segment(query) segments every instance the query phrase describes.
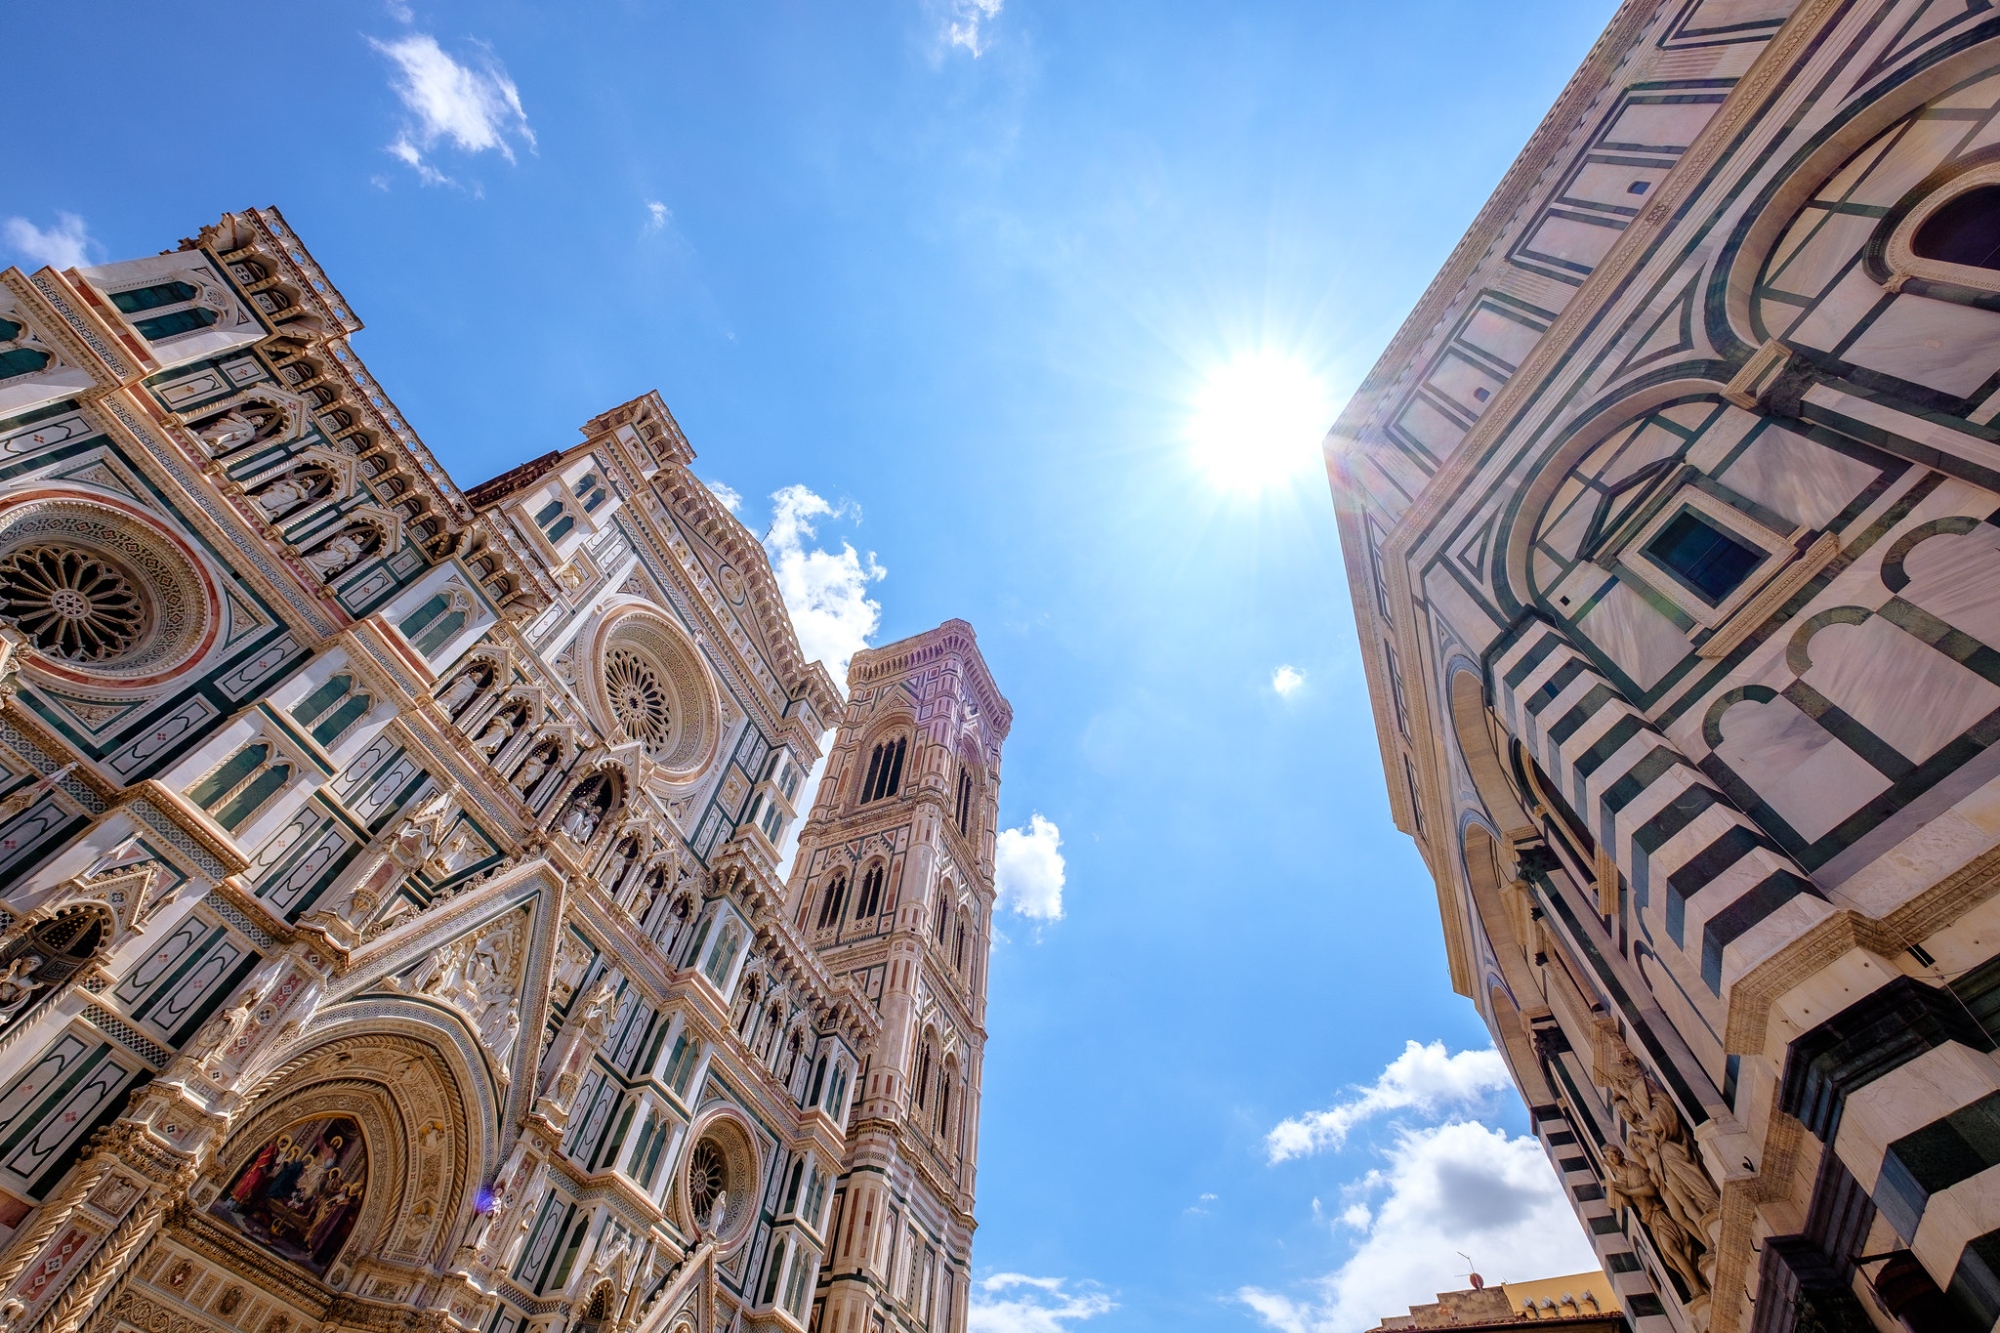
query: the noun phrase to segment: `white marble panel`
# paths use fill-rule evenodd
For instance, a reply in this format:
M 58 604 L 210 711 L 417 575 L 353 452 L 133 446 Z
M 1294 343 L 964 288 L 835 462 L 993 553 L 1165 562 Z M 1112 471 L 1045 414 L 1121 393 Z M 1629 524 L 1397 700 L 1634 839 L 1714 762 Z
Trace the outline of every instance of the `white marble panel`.
M 1771 287 L 1808 298 L 1817 297 L 1855 257 L 1878 224 L 1878 219 L 1848 214 L 1825 215 L 1792 254 L 1774 267 L 1767 280 Z M 1816 215 L 1808 213 L 1802 221 L 1809 221 Z
M 1763 703 L 1745 699 L 1731 707 L 1720 720 L 1724 738 L 1716 753 L 1801 837 L 1812 843 L 1890 786 L 1891 781 L 1783 697 Z
M 1460 335 L 1461 339 L 1510 366 L 1518 367 L 1541 336 L 1540 332 L 1490 309 L 1480 308 L 1470 319 Z
M 1947 1287 L 1967 1241 L 1994 1230 L 2000 1230 L 2000 1166 L 1993 1167 L 1930 1197 L 1911 1249 L 1941 1287 Z
M 1622 232 L 1622 225 L 1605 226 L 1554 215 L 1543 219 L 1524 248 L 1533 255 L 1553 257 L 1588 268 L 1594 268 Z
M 2000 647 L 2000 529 L 1983 523 L 1969 533 L 1938 535 L 1920 543 L 1907 556 L 1904 567 L 1911 580 L 1901 595 L 1961 631 L 1990 646 Z
M 1805 678 L 1808 683 L 1912 762 L 1923 762 L 1981 718 L 2000 707 L 2000 689 L 1878 616 L 1858 625 L 1834 624 L 1817 631 L 1808 645 L 1813 665 Z
M 1946 158 L 1965 135 L 1966 125 L 1962 120 L 1922 120 L 1911 123 L 1850 196 L 1848 202 L 1887 208 L 1895 205 Z
M 1857 269 L 1849 272 L 1811 313 L 1788 328 L 1784 327 L 1786 307 L 1770 302 L 1763 303 L 1759 309 L 1774 335 L 1790 343 L 1829 351 L 1845 339 L 1852 329 L 1884 296 L 1882 288 Z
M 1578 625 L 1583 632 L 1642 688 L 1648 689 L 1692 651 L 1688 640 L 1673 623 L 1647 603 L 1643 597 L 1622 582 L 1615 582 Z
M 1733 489 L 1805 526 L 1821 529 L 1878 475 L 1875 468 L 1781 428 L 1769 427 L 1757 436 L 1719 478 Z
M 1969 395 L 2000 368 L 2000 313 L 1904 293 L 1845 352 L 1847 360 L 1944 392 L 1962 396 Z
M 1719 107 L 1719 103 L 1659 103 L 1637 102 L 1624 107 L 1615 123 L 1602 135 L 1601 142 L 1654 147 L 1687 148 Z
M 1835 1143 L 1840 1158 L 1864 1189 L 1873 1193 L 1888 1144 L 1920 1128 L 1952 1110 L 2000 1089 L 2000 1062 L 1955 1042 L 1944 1043 L 1848 1095 Z

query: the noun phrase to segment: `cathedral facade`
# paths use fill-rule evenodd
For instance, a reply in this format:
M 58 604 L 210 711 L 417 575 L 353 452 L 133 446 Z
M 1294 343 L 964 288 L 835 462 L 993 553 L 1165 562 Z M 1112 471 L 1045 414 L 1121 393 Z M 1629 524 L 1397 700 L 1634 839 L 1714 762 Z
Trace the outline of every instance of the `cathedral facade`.
M 1534 1129 L 1638 1333 L 1791 1333 L 1791 1329 L 1985 1333 L 2000 1323 L 2000 526 L 2000 19 L 1989 5 L 1948 0 L 1627 0 L 1328 437 L 1327 456 L 1393 814 L 1434 877 L 1453 986 L 1479 1006 L 1529 1105 Z
M 419 1329 L 442 1333 L 715 1333 L 743 1329 L 958 1333 L 966 1323 L 1000 753 L 1012 717 L 963 621 L 856 656 L 844 698 L 822 664 L 805 662 L 761 545 L 689 470 L 694 451 L 652 393 L 586 422 L 582 440 L 465 491 L 454 485 L 349 346 L 360 323 L 277 211 L 253 208 L 158 256 L 94 268 L 0 273 L 0 1330 L 237 1333 Z

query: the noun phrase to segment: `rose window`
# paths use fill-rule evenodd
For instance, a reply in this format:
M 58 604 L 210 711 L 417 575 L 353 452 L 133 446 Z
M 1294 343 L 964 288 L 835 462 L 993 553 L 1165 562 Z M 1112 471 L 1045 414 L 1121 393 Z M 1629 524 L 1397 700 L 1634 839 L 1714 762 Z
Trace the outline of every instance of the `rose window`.
M 146 636 L 149 606 L 135 579 L 111 560 L 94 552 L 58 546 L 35 546 L 13 551 L 0 565 L 0 617 L 19 628 L 39 652 L 71 662 L 103 662 L 124 656 Z
M 605 688 L 611 711 L 628 738 L 640 742 L 652 753 L 667 744 L 671 734 L 672 720 L 668 690 L 658 671 L 650 661 L 630 649 L 619 647 L 607 654 L 605 669 Z
M 688 1165 L 688 1194 L 697 1227 L 706 1225 L 726 1185 L 727 1162 L 724 1152 L 714 1140 L 703 1138 L 694 1149 Z

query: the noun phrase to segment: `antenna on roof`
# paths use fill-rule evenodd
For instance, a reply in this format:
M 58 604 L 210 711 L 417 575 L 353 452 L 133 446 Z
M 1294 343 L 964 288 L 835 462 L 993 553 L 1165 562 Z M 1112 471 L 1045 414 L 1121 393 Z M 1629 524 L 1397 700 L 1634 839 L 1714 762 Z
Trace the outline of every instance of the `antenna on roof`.
M 1483 1290 L 1485 1283 L 1483 1278 L 1477 1271 L 1471 1271 L 1469 1275 L 1472 1290 Z M 1463 1252 L 1455 1252 L 1467 1262 L 1469 1270 L 1473 1267 L 1473 1261 Z

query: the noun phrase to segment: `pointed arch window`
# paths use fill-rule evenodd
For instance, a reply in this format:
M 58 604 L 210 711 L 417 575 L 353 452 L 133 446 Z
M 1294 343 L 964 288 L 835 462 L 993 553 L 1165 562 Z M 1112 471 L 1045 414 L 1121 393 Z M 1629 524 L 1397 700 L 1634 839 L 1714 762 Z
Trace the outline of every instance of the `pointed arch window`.
M 586 514 L 593 512 L 604 503 L 609 495 L 597 473 L 593 472 L 584 475 L 574 487 L 574 491 Z
M 353 677 L 345 672 L 332 676 L 294 709 L 292 715 L 301 725 L 311 727 L 311 737 L 322 746 L 331 746 L 368 712 L 374 702 L 369 694 L 355 690 Z
M 12 348 L 0 353 L 0 380 L 10 379 L 39 372 L 48 366 L 51 360 L 50 355 L 32 348 Z
M 839 922 L 846 889 L 846 877 L 844 873 L 836 873 L 826 888 L 815 928 L 823 930 Z
M 912 1094 L 914 1105 L 921 1110 L 929 1103 L 929 1085 L 934 1065 L 934 1054 L 932 1042 L 927 1037 L 920 1050 L 918 1062 L 912 1086 Z
M 551 543 L 558 542 L 575 527 L 575 519 L 568 514 L 562 501 L 553 499 L 537 513 L 535 521 Z
M 951 915 L 951 903 L 948 895 L 941 892 L 936 907 L 934 935 L 936 942 L 943 944 L 946 938 Z
M 893 740 L 879 743 L 873 747 L 868 770 L 863 784 L 859 804 L 865 804 L 896 795 L 899 790 L 906 755 L 907 737 L 898 737 Z
M 215 817 L 216 821 L 231 832 L 239 830 L 268 799 L 286 785 L 292 774 L 291 764 L 274 759 L 274 748 L 269 742 L 259 741 L 242 747 L 188 792 L 189 799 Z
M 884 871 L 883 863 L 877 862 L 869 866 L 863 877 L 861 889 L 857 897 L 856 921 L 865 921 L 876 917 L 880 913 Z
M 965 970 L 966 956 L 967 926 L 962 914 L 956 922 L 953 949 L 954 967 L 961 972 Z
M 433 655 L 463 629 L 467 621 L 469 606 L 462 593 L 452 590 L 434 595 L 403 620 L 398 628 L 421 654 L 427 657 Z
M 961 833 L 970 833 L 970 826 L 973 785 L 970 771 L 962 765 L 958 777 L 955 814 L 957 826 Z
M 191 302 L 198 294 L 197 288 L 185 281 L 171 281 L 114 293 L 109 298 L 122 313 L 132 314 L 151 309 Z

